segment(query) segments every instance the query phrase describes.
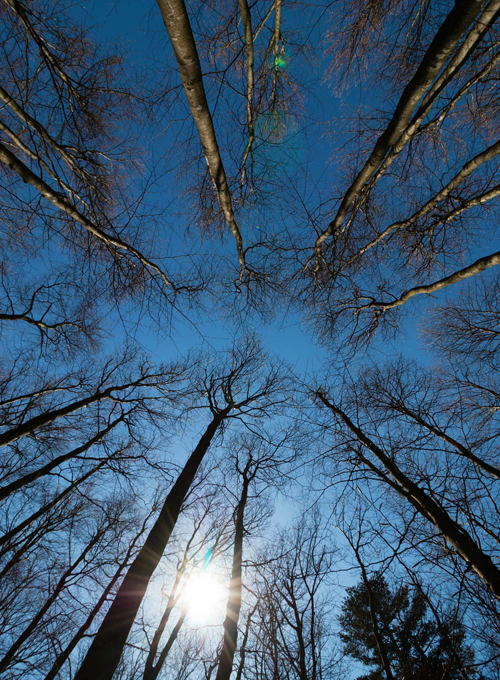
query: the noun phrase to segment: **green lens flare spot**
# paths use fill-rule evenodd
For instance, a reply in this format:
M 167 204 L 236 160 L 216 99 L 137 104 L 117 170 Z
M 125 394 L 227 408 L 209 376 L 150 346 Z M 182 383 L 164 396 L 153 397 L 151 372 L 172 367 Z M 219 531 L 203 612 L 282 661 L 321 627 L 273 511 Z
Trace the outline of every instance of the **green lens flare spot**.
M 284 56 L 280 55 L 276 57 L 274 61 L 274 65 L 276 69 L 283 69 L 287 66 L 287 62 Z

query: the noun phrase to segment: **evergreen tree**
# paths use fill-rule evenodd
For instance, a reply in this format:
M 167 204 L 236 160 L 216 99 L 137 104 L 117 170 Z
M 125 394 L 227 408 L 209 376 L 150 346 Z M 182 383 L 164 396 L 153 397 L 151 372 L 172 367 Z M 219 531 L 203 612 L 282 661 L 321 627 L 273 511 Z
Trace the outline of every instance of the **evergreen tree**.
M 374 669 L 366 675 L 360 676 L 360 680 L 411 680 L 424 677 L 430 680 L 451 680 L 472 676 L 469 667 L 473 659 L 473 651 L 464 644 L 465 634 L 463 625 L 450 617 L 439 620 L 429 617 L 429 607 L 423 592 L 403 585 L 392 591 L 382 574 L 377 574 L 348 589 L 339 620 L 342 630 L 340 634 L 347 655 Z

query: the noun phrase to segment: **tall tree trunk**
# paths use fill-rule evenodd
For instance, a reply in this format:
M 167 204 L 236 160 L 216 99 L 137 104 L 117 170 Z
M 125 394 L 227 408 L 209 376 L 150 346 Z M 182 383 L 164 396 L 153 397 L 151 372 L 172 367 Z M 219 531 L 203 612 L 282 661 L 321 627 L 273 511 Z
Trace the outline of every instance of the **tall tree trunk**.
M 230 406 L 214 416 L 167 497 L 163 507 L 144 544 L 129 569 L 80 668 L 75 675 L 75 680 L 111 680 L 120 660 L 127 638 L 147 589 L 151 577 L 161 559 L 180 512 L 182 505 L 202 461 L 218 428 L 230 411 Z
M 385 473 L 364 456 L 360 455 L 364 463 L 380 478 L 388 484 L 411 503 L 421 515 L 434 524 L 441 534 L 456 550 L 459 555 L 469 564 L 496 596 L 500 599 L 500 569 L 475 541 L 468 532 L 451 517 L 445 509 L 441 506 L 417 484 L 407 477 L 397 464 L 359 428 L 350 419 L 344 412 L 333 404 L 321 393 L 316 392 L 318 396 L 325 406 L 340 418 L 361 444 L 373 454 L 385 468 Z
M 88 544 L 73 564 L 70 565 L 60 578 L 54 590 L 25 629 L 13 644 L 0 661 L 0 675 L 6 670 L 14 659 L 18 651 L 26 640 L 31 636 L 46 613 L 65 587 L 68 579 L 73 573 L 77 567 L 85 558 L 88 553 L 95 545 L 101 537 L 103 532 L 99 531 Z
M 357 560 L 362 573 L 362 577 L 367 593 L 371 624 L 377 647 L 382 667 L 383 667 L 387 680 L 394 680 L 394 679 L 382 633 L 377 616 L 377 611 L 370 582 L 360 555 L 358 549 L 354 548 Z
M 252 150 L 252 148 L 255 138 L 253 115 L 253 99 L 254 77 L 254 41 L 250 9 L 247 0 L 239 0 L 240 9 L 244 30 L 244 38 L 247 57 L 247 117 L 248 139 L 243 158 L 242 167 L 241 183 L 243 184 L 246 174 L 246 167 L 247 159 Z
M 293 596 L 290 603 L 292 608 L 295 621 L 295 624 L 292 624 L 297 639 L 298 647 L 298 656 L 296 664 L 298 675 L 300 680 L 308 680 L 307 666 L 306 661 L 306 642 L 304 634 L 303 618 L 298 608 L 297 603 Z
M 209 172 L 217 192 L 225 219 L 235 239 L 242 275 L 247 269 L 242 237 L 235 219 L 231 196 L 223 163 L 217 140 L 213 121 L 206 97 L 200 61 L 189 18 L 184 0 L 157 0 L 163 19 L 173 47 L 190 110 L 196 125 L 207 163 Z
M 84 444 L 66 453 L 56 457 L 45 465 L 35 470 L 0 488 L 0 502 L 16 491 L 25 486 L 33 482 L 52 471 L 56 467 L 67 461 L 80 455 L 88 450 L 95 444 L 100 441 L 117 425 L 124 420 L 126 414 L 123 414 L 110 423 L 102 430 Z
M 74 401 L 58 408 L 47 411 L 28 420 L 0 434 L 0 447 L 14 442 L 20 438 L 29 434 L 49 424 L 62 417 L 76 412 L 102 400 L 111 398 L 113 393 L 119 391 L 140 385 L 141 381 L 138 380 L 121 385 L 109 387 L 101 391 L 98 388 L 95 393 L 88 397 Z
M 323 242 L 336 231 L 339 230 L 353 202 L 358 199 L 364 187 L 373 176 L 391 148 L 405 132 L 415 109 L 433 83 L 470 26 L 478 17 L 487 4 L 486 0 L 475 2 L 468 0 L 457 0 L 435 36 L 414 75 L 405 88 L 394 111 L 393 115 L 385 130 L 378 139 L 369 157 L 345 194 L 334 219 L 317 239 L 315 246 L 317 255 Z
M 275 0 L 275 24 L 273 38 L 273 75 L 271 99 L 271 108 L 274 112 L 276 105 L 277 77 L 278 70 L 277 67 L 277 63 L 279 56 L 279 49 L 281 34 L 282 0 Z
M 73 651 L 83 638 L 85 634 L 106 601 L 112 589 L 121 576 L 128 563 L 137 542 L 144 531 L 145 525 L 142 530 L 134 539 L 130 545 L 125 557 L 119 565 L 113 576 L 105 588 L 99 599 L 90 612 L 84 622 L 78 630 L 64 650 L 59 653 L 50 670 L 43 680 L 54 680 Z
M 187 549 L 184 554 L 183 564 L 177 570 L 175 581 L 169 596 L 166 608 L 162 616 L 159 624 L 156 630 L 151 643 L 149 652 L 147 657 L 143 676 L 144 680 L 148 680 L 151 678 L 156 677 L 157 673 L 155 675 L 156 667 L 155 660 L 160 641 L 173 609 L 177 603 L 179 598 L 177 591 L 184 572 L 187 556 Z
M 249 478 L 245 475 L 243 483 L 242 493 L 237 508 L 235 528 L 235 537 L 231 580 L 225 620 L 223 625 L 224 629 L 223 645 L 216 680 L 229 680 L 232 670 L 237 641 L 239 616 L 241 607 L 242 577 L 242 551 L 244 527 L 244 512 L 248 497 Z
M 184 608 L 176 624 L 172 630 L 165 646 L 161 652 L 157 663 L 146 670 L 143 676 L 144 680 L 156 680 L 173 645 L 178 636 L 180 630 L 184 622 L 187 615 L 187 609 Z
M 258 601 L 257 601 L 247 618 L 244 635 L 242 643 L 240 647 L 240 661 L 237 672 L 236 676 L 236 680 L 241 680 L 245 668 L 246 652 L 247 646 L 251 625 L 251 621 L 252 617 L 257 609 L 258 605 Z

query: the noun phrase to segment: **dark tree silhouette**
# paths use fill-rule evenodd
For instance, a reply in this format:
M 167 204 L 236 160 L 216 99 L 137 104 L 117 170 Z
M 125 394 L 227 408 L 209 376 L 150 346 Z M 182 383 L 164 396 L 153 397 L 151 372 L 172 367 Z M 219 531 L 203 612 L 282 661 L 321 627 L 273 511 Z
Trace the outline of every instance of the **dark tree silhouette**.
M 477 676 L 467 667 L 473 662 L 473 652 L 465 643 L 465 630 L 458 621 L 445 619 L 438 623 L 430 617 L 425 597 L 419 590 L 404 585 L 391 590 L 383 574 L 377 573 L 348 588 L 339 619 L 341 627 L 340 637 L 346 654 L 372 669 L 367 675 L 359 676 L 363 680 L 379 680 L 397 678 L 412 680 L 425 677 L 431 680 L 451 680 Z
M 212 372 L 205 372 L 201 379 L 203 392 L 208 400 L 211 419 L 192 453 L 167 496 L 163 506 L 141 549 L 131 565 L 75 678 L 79 680 L 90 678 L 111 680 L 120 660 L 126 641 L 151 578 L 162 557 L 178 518 L 185 499 L 213 439 L 225 422 L 233 417 L 262 417 L 272 410 L 273 404 L 282 402 L 283 379 L 277 367 L 271 367 L 266 371 L 263 364 L 264 357 L 258 345 L 252 337 L 229 353 L 227 364 Z

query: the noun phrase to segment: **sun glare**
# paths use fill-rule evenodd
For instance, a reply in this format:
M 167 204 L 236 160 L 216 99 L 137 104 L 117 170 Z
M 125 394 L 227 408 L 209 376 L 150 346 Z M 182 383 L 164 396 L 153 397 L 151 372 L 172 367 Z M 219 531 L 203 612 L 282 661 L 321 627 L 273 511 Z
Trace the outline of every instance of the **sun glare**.
M 225 610 L 225 602 L 227 598 L 227 590 L 216 576 L 206 571 L 191 576 L 188 585 L 187 583 L 184 599 L 188 609 L 188 616 L 192 623 L 200 625 L 207 624 L 216 624 L 223 619 Z

